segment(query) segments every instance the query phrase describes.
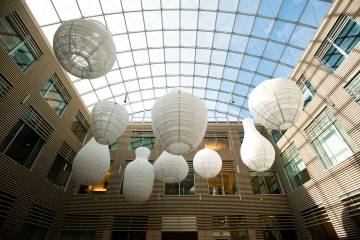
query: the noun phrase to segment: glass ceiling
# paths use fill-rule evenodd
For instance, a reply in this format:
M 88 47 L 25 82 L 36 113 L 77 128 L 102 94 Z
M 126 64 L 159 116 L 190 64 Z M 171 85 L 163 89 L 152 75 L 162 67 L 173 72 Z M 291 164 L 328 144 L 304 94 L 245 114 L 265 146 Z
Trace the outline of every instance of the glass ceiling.
M 89 80 L 70 77 L 86 105 L 91 109 L 94 104 L 101 100 L 115 101 L 125 105 L 133 121 L 151 121 L 151 110 L 155 100 L 175 87 L 183 87 L 203 100 L 209 111 L 209 121 L 235 121 L 250 116 L 247 105 L 248 95 L 258 84 L 269 78 L 290 76 L 325 15 L 331 6 L 331 0 L 120 0 L 26 0 L 28 5 L 51 44 L 56 30 L 62 21 L 79 18 L 94 19 L 104 23 L 112 33 L 117 51 L 117 60 L 111 72 L 101 78 Z

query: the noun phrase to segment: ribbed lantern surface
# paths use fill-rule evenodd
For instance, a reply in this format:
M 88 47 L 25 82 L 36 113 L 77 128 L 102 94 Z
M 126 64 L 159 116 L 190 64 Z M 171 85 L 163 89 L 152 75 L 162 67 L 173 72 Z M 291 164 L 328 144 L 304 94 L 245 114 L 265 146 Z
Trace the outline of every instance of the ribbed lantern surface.
M 195 172 L 200 176 L 207 179 L 210 178 L 215 177 L 221 170 L 222 164 L 222 160 L 219 154 L 214 150 L 208 148 L 204 148 L 196 153 L 193 160 L 193 164 Z
M 136 159 L 130 162 L 126 167 L 124 172 L 123 189 L 123 193 L 127 201 L 133 203 L 142 203 L 148 200 L 152 194 L 153 184 L 155 179 L 154 168 L 152 164 L 148 162 L 148 158 L 150 154 L 150 150 L 144 147 L 140 147 L 135 150 Z
M 167 152 L 178 155 L 182 155 L 195 149 L 201 142 L 205 134 L 207 126 L 208 115 L 207 114 L 207 109 L 201 100 L 197 97 L 189 93 L 185 92 L 181 89 L 177 89 L 158 99 L 155 103 L 152 110 L 152 128 L 155 136 L 158 142 Z
M 250 112 L 257 122 L 270 129 L 285 130 L 292 126 L 298 117 L 303 108 L 303 97 L 301 89 L 297 86 L 295 82 L 285 78 L 274 78 L 276 79 L 267 80 L 258 85 L 250 94 L 248 104 Z
M 97 143 L 93 137 L 87 144 L 82 147 L 74 159 L 72 169 L 72 174 L 76 181 L 81 184 L 88 185 L 92 185 L 100 183 L 103 179 L 107 173 L 110 167 L 110 154 L 108 146 Z
M 272 145 L 266 138 L 261 135 L 255 127 L 252 119 L 247 118 L 242 121 L 244 129 L 244 138 L 242 143 L 240 151 L 241 158 L 244 164 L 250 169 L 258 172 L 262 172 L 270 169 L 274 162 L 275 158 L 275 151 Z
M 53 47 L 56 58 L 64 69 L 73 75 L 82 78 L 92 79 L 101 77 L 110 71 L 115 62 L 116 56 L 116 49 L 111 34 L 101 22 L 95 20 L 77 19 L 63 22 L 57 30 L 54 36 L 53 43 Z
M 102 101 L 95 104 L 94 108 L 92 109 L 91 116 L 91 127 L 94 137 L 98 143 L 108 145 L 112 144 L 115 140 L 119 138 L 120 135 L 124 132 L 128 125 L 128 120 L 129 116 L 127 111 L 125 107 L 119 104 L 112 102 L 106 102 Z
M 188 173 L 189 169 L 188 165 L 184 157 L 183 156 L 171 154 L 165 151 L 163 151 L 163 152 L 155 162 L 154 164 L 155 174 L 156 178 L 161 181 L 167 183 L 177 183 L 185 179 Z

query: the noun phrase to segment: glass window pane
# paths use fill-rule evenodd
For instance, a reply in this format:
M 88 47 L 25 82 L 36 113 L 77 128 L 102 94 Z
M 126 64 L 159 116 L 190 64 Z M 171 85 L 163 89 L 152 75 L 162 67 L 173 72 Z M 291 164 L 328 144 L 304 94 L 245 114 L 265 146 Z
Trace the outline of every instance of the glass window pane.
M 352 20 L 349 20 L 345 26 L 339 34 L 334 42 L 337 46 L 338 46 L 348 54 L 353 50 L 360 40 L 360 24 L 359 24 Z
M 28 47 L 26 43 L 24 42 L 23 42 L 20 44 L 14 49 L 9 53 L 10 56 L 14 61 L 21 69 L 23 71 L 24 71 L 29 68 L 31 64 L 35 61 L 35 57 Z
M 57 155 L 51 168 L 48 174 L 48 179 L 53 183 L 57 185 L 62 188 L 64 188 L 70 175 L 72 167 L 70 163 L 64 159 L 61 155 Z
M 0 18 L 0 47 L 2 47 L 5 51 L 9 52 L 22 42 L 22 40 L 15 30 L 10 24 L 5 17 L 1 17 L 3 18 Z

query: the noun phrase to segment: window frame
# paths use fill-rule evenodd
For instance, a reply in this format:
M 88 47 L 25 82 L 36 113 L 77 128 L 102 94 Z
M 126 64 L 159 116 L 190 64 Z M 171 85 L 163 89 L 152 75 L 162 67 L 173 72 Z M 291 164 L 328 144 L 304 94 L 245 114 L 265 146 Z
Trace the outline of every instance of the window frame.
M 71 161 L 70 161 L 60 154 L 58 153 L 55 158 L 51 166 L 47 175 L 47 179 L 53 184 L 63 190 L 65 190 L 66 189 L 68 184 L 70 180 L 70 177 L 72 173 L 72 165 Z M 66 179 L 66 180 L 63 186 L 61 186 L 55 182 L 56 179 L 59 173 L 60 167 L 59 168 L 54 177 L 54 180 L 49 179 L 49 175 L 51 171 L 54 166 L 55 162 L 58 159 L 59 155 L 62 159 L 61 160 L 70 166 L 70 172 Z M 60 165 L 61 167 L 61 164 Z
M 70 129 L 71 131 L 74 135 L 80 142 L 82 144 L 84 143 L 86 139 L 88 134 L 89 128 L 88 128 L 84 125 L 87 125 L 84 123 L 79 115 L 80 111 L 74 118 L 73 123 L 72 121 Z M 86 129 L 86 133 L 83 138 L 84 139 L 80 139 L 78 135 L 77 135 L 79 131 L 79 127 L 81 126 L 85 131 Z M 73 132 L 72 127 L 74 123 L 79 123 L 78 127 L 77 127 L 75 132 L 74 130 Z
M 277 172 L 275 170 L 269 169 L 269 170 L 262 172 L 258 172 L 250 170 L 248 170 L 248 175 L 250 179 L 250 183 L 253 191 L 253 194 L 258 195 L 284 195 L 284 191 L 279 177 L 278 176 Z M 280 193 L 271 193 L 269 192 L 267 184 L 264 178 L 266 173 L 268 173 L 269 172 L 273 172 L 275 177 L 277 180 L 279 187 Z M 253 187 L 253 182 L 252 178 L 251 173 L 255 173 L 256 175 L 256 177 L 262 177 L 262 181 L 265 187 L 266 191 L 266 193 L 255 193 L 255 189 Z
M 238 196 L 240 194 L 240 190 L 238 182 L 238 177 L 235 171 L 220 171 L 218 175 L 212 178 L 208 179 L 207 178 L 208 192 L 208 196 L 216 197 L 219 196 Z M 235 185 L 236 190 L 235 193 L 231 194 L 226 194 L 226 193 L 224 189 L 225 189 L 224 182 L 223 173 L 226 173 L 224 172 L 228 173 L 232 173 L 232 176 L 234 176 L 234 178 L 236 186 Z M 222 193 L 225 193 L 225 194 L 210 194 L 210 191 L 209 180 L 213 179 L 218 177 L 220 174 L 221 180 L 221 185 Z
M 311 80 L 306 80 L 303 85 L 301 89 L 304 101 L 304 104 L 303 109 L 305 109 L 308 105 L 308 104 L 314 100 L 317 94 L 316 90 L 315 89 L 312 85 L 310 81 Z M 309 94 L 307 95 L 312 97 L 311 98 L 307 103 L 304 95 L 306 91 Z
M 53 79 L 49 79 L 42 87 L 40 91 L 40 94 L 49 105 L 54 112 L 60 117 L 62 117 L 64 114 L 69 104 L 69 102 L 66 98 L 62 92 L 59 88 L 58 84 Z M 59 96 L 61 96 L 62 100 L 60 104 L 65 103 L 64 107 L 62 108 L 61 112 L 58 112 L 59 108 L 59 105 L 56 110 L 50 105 L 48 101 L 49 99 L 46 95 L 51 91 L 49 90 L 53 87 L 54 88 Z M 41 92 L 45 89 L 43 88 L 49 83 L 51 83 L 43 93 Z

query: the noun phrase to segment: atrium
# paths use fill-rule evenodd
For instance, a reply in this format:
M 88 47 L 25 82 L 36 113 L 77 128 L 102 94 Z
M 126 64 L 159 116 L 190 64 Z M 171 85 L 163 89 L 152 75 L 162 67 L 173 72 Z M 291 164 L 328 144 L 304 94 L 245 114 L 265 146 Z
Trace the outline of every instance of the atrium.
M 227 240 L 360 239 L 360 0 L 2 0 L 0 11 L 0 186 L 0 239 L 19 240 Z

